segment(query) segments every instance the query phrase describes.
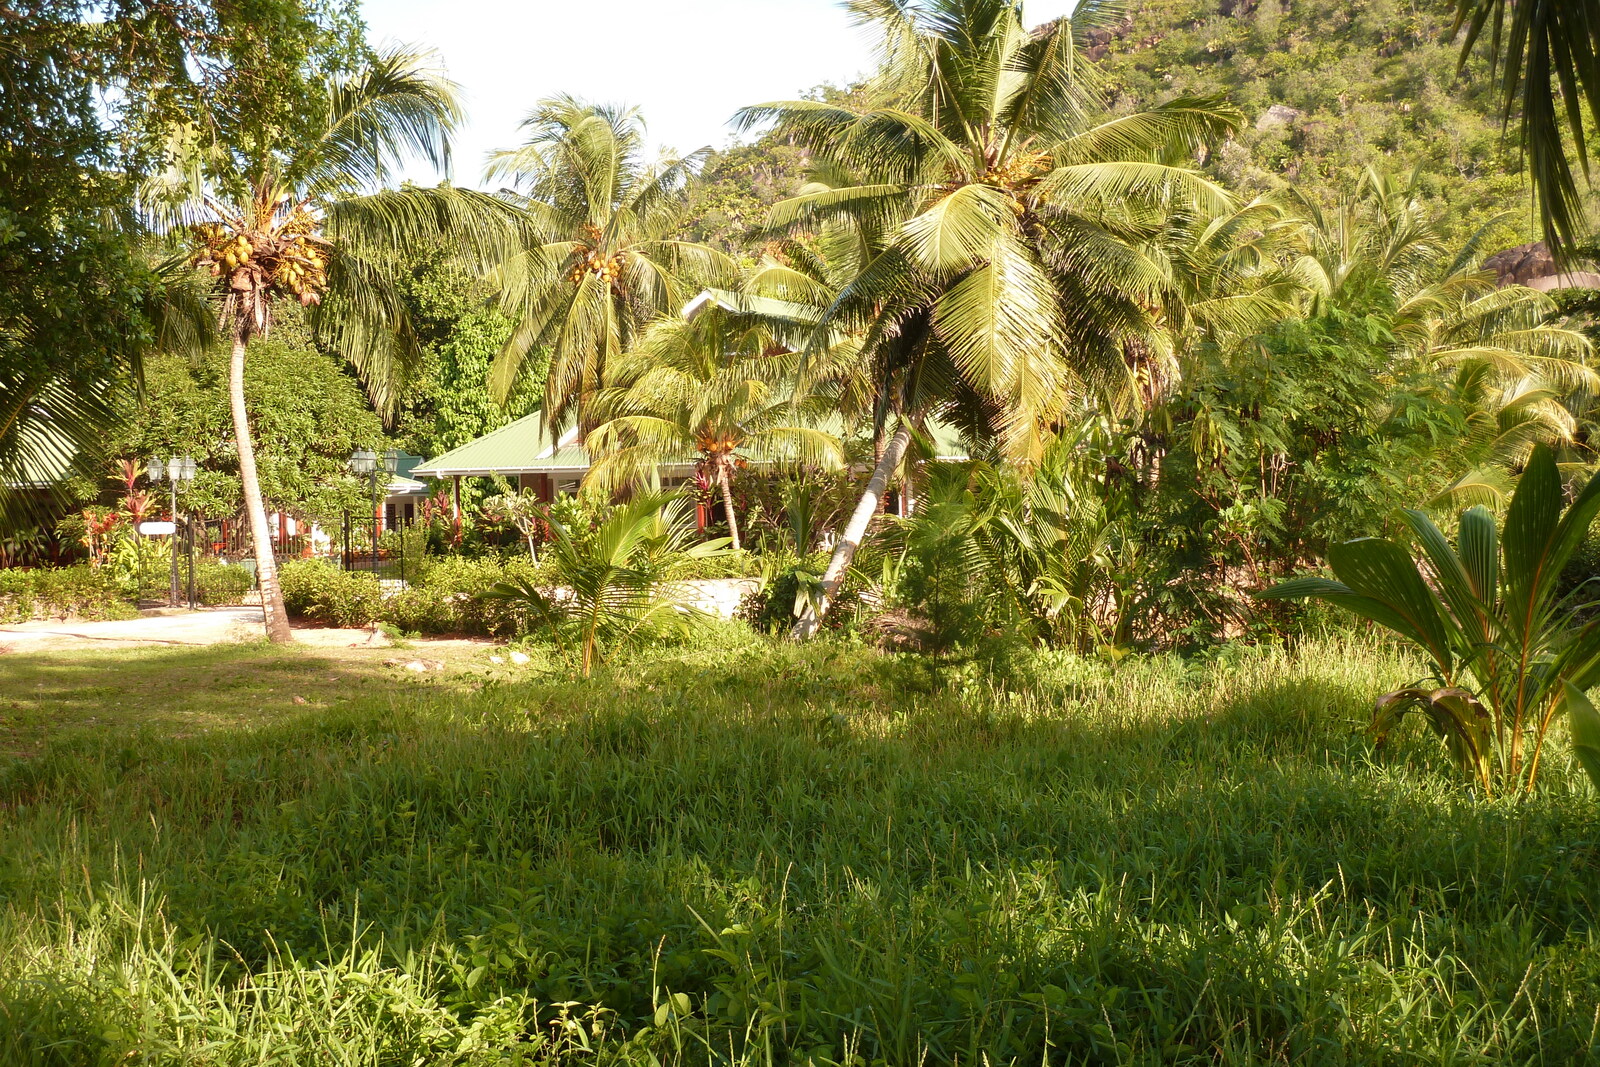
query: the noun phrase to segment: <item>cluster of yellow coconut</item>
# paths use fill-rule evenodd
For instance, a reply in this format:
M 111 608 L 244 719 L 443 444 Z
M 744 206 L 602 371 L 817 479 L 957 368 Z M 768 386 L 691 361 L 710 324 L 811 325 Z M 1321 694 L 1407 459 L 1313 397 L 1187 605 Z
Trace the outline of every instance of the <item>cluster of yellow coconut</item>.
M 213 277 L 226 278 L 231 289 L 256 290 L 271 286 L 292 294 L 305 306 L 319 303 L 327 282 L 327 253 L 324 243 L 315 235 L 316 220 L 302 208 L 297 208 L 275 228 L 270 222 L 256 233 L 246 233 L 219 223 L 207 223 L 194 226 L 193 231 L 201 247 L 194 257 L 194 264 L 208 270 Z
M 1051 156 L 1045 152 L 1026 152 L 1017 154 L 1005 162 L 993 167 L 980 179 L 982 183 L 1010 190 L 1031 185 L 1052 167 Z
M 570 272 L 569 279 L 574 284 L 578 283 L 586 273 L 592 273 L 608 285 L 614 284 L 620 275 L 625 257 L 625 252 L 608 257 L 598 251 L 591 251 L 587 257 L 580 259 Z

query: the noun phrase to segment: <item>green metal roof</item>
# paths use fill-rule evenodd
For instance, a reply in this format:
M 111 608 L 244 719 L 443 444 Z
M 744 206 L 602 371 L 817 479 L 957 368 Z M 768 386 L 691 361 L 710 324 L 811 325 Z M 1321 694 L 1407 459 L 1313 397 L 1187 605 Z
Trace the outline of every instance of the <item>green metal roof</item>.
M 591 462 L 586 450 L 571 440 L 571 430 L 566 436 L 567 444 L 559 445 L 547 432 L 541 412 L 534 412 L 486 435 L 414 467 L 409 474 L 415 478 L 444 478 L 456 476 L 478 476 L 587 470 Z
M 2 483 L 5 489 L 44 489 L 56 485 L 74 473 L 78 458 L 77 449 L 48 424 L 26 424 L 21 431 L 20 461 L 14 468 L 16 479 L 8 478 Z
M 409 472 L 412 478 L 437 478 L 544 473 L 583 473 L 593 464 L 586 450 L 574 441 L 575 433 L 569 430 L 564 437 L 567 443 L 557 446 L 547 434 L 541 414 L 535 412 L 471 442 L 447 452 L 432 460 L 419 463 Z M 928 435 L 934 458 L 940 460 L 963 460 L 969 458 L 956 430 L 940 420 L 929 420 Z M 833 415 L 821 420 L 818 428 L 838 434 L 842 429 L 842 420 Z M 684 466 L 682 462 L 663 464 L 667 467 Z
M 930 419 L 927 424 L 928 437 L 933 448 L 933 458 L 937 460 L 962 461 L 970 458 L 957 430 L 949 424 L 937 419 Z

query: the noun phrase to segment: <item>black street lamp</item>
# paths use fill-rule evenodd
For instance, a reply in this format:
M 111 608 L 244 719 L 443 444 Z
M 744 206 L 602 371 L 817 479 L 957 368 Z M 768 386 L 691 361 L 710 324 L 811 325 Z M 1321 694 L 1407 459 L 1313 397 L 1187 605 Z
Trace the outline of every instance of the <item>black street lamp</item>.
M 178 519 L 177 500 L 179 482 L 193 482 L 196 472 L 196 465 L 192 456 L 169 456 L 164 461 L 151 456 L 148 461 L 148 475 L 151 483 L 159 483 L 164 478 L 171 483 L 171 511 L 173 526 L 171 537 L 171 571 L 169 595 L 169 604 L 176 605 L 180 597 L 177 525 Z
M 366 475 L 370 480 L 372 531 L 371 568 L 375 576 L 378 569 L 379 505 L 379 476 L 380 472 L 386 477 L 396 469 L 396 456 L 393 452 L 380 455 L 365 448 L 353 453 L 349 461 L 350 469 L 358 475 Z

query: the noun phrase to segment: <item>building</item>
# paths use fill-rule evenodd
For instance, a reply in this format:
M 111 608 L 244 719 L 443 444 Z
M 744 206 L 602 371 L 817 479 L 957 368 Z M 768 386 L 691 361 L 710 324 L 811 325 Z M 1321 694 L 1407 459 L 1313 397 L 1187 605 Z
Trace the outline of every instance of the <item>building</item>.
M 453 483 L 452 497 L 459 511 L 461 478 L 500 476 L 519 489 L 532 490 L 541 501 L 552 502 L 561 493 L 575 493 L 592 464 L 589 454 L 580 442 L 577 428 L 571 428 L 552 441 L 541 413 L 535 412 L 440 456 L 417 464 L 409 470 L 409 478 L 443 480 Z M 945 424 L 931 425 L 934 460 L 956 462 L 969 458 L 955 431 Z M 690 461 L 663 464 L 659 469 L 660 484 L 667 489 L 693 479 L 697 464 Z M 701 515 L 702 524 L 714 516 Z M 890 508 L 899 514 L 897 505 Z
M 592 463 L 587 452 L 578 441 L 578 430 L 573 427 L 554 440 L 548 431 L 542 414 L 537 411 L 437 457 L 414 465 L 407 474 L 412 479 L 432 479 L 453 482 L 453 499 L 459 501 L 461 478 L 502 476 L 519 489 L 531 489 L 545 502 L 554 500 L 557 494 L 575 492 Z M 687 471 L 692 471 L 692 464 L 678 464 Z

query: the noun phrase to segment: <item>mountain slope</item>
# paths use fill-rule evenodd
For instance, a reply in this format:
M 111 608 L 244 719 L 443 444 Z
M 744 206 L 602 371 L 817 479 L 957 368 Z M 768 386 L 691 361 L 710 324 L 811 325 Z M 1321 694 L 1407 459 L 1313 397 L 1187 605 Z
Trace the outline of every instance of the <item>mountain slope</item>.
M 1249 193 L 1292 183 L 1329 203 L 1369 165 L 1403 175 L 1420 166 L 1424 192 L 1440 201 L 1454 236 L 1465 236 L 1500 212 L 1512 213 L 1491 248 L 1514 243 L 1532 232 L 1531 206 L 1515 141 L 1503 138 L 1484 62 L 1475 62 L 1458 78 L 1456 45 L 1445 39 L 1449 23 L 1442 5 L 1382 0 L 1135 0 L 1127 19 L 1095 35 L 1096 48 L 1118 111 L 1185 95 L 1224 94 L 1245 112 L 1250 125 L 1209 163 L 1233 187 Z

